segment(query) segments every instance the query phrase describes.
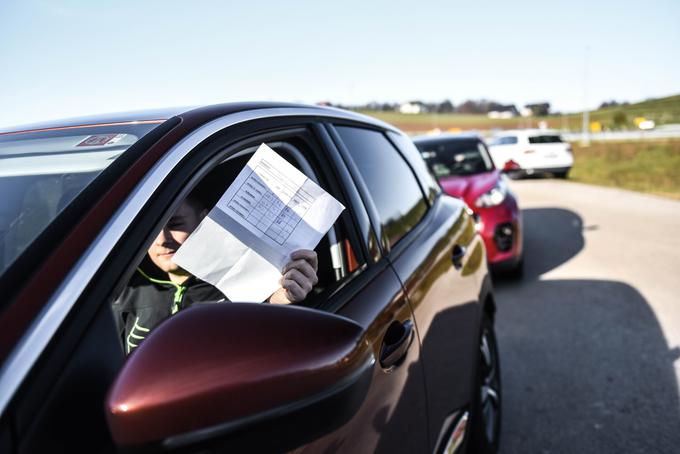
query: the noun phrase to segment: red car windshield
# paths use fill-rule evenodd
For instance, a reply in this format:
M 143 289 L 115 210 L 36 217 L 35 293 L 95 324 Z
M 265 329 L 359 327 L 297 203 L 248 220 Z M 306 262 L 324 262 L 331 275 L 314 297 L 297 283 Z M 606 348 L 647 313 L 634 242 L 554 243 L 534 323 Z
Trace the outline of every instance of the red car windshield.
M 479 140 L 473 139 L 458 139 L 454 140 L 425 142 L 417 144 L 418 148 L 421 150 L 421 154 L 432 171 L 437 178 L 441 178 L 451 176 L 467 176 L 490 171 L 494 169 L 493 164 L 484 145 Z
M 4 272 L 69 203 L 111 163 L 127 149 L 163 121 L 146 122 L 69 127 L 0 134 L 0 193 L 4 197 L 0 209 L 0 275 Z

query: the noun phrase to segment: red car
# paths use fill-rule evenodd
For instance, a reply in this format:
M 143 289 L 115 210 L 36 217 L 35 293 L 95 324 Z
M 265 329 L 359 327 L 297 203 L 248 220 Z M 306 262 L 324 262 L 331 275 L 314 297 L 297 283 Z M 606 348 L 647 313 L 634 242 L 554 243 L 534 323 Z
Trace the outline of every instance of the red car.
M 443 193 L 410 139 L 396 128 L 371 118 L 337 109 L 276 103 L 238 103 L 185 110 L 103 116 L 0 131 L 0 361 L 0 453 L 222 452 L 373 453 L 493 453 L 498 449 L 501 414 L 500 370 L 494 330 L 495 303 L 482 242 L 466 204 Z M 345 209 L 318 245 L 318 282 L 303 302 L 287 305 L 230 302 L 190 305 L 164 318 L 127 357 L 112 307 L 120 294 L 132 286 L 136 272 L 161 229 L 170 228 L 175 211 L 191 193 L 220 197 L 263 142 L 342 203 Z M 185 304 L 181 290 L 173 302 Z
M 484 141 L 475 136 L 463 135 L 418 136 L 414 141 L 431 170 L 438 179 L 443 190 L 449 195 L 462 199 L 474 213 L 477 225 L 486 246 L 488 264 L 493 270 L 517 276 L 521 275 L 523 267 L 522 226 L 521 215 L 516 198 L 507 183 L 505 175 L 495 167 Z

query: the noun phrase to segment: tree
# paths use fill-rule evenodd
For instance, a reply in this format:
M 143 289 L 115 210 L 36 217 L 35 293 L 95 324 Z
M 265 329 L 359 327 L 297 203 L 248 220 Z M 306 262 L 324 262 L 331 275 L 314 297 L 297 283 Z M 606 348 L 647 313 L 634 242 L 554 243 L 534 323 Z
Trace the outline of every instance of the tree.
M 622 128 L 626 126 L 627 120 L 626 114 L 622 111 L 619 111 L 614 114 L 613 118 L 613 122 L 616 128 Z
M 442 102 L 437 106 L 437 112 L 440 113 L 450 113 L 454 112 L 454 107 L 453 103 L 449 100 L 446 100 Z
M 525 105 L 525 108 L 531 110 L 533 116 L 545 116 L 549 114 L 550 110 L 550 104 L 546 102 L 542 103 L 538 103 Z

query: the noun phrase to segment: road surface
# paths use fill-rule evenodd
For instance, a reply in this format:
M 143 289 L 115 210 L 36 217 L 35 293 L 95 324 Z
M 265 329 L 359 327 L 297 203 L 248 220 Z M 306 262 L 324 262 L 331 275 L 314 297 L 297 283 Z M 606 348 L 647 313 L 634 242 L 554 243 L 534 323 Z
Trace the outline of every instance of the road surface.
M 500 351 L 504 395 L 501 453 L 680 453 L 680 404 L 678 380 L 680 376 L 680 202 L 626 191 L 549 179 L 513 181 L 511 186 L 518 196 L 524 218 L 526 270 L 522 281 L 499 279 L 495 281 L 498 310 L 496 322 Z

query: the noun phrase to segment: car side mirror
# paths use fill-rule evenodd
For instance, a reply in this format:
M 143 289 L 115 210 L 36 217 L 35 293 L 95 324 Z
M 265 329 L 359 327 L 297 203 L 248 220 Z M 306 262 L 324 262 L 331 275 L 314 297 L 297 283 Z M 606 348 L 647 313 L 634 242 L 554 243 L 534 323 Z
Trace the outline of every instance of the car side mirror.
M 301 307 L 245 303 L 226 303 L 194 306 L 165 321 L 131 354 L 109 391 L 106 404 L 107 420 L 114 441 L 123 448 L 168 449 L 209 446 L 230 451 L 286 450 L 295 448 L 339 427 L 352 417 L 366 396 L 372 376 L 375 358 L 361 326 L 341 316 Z

